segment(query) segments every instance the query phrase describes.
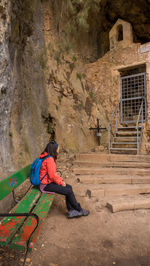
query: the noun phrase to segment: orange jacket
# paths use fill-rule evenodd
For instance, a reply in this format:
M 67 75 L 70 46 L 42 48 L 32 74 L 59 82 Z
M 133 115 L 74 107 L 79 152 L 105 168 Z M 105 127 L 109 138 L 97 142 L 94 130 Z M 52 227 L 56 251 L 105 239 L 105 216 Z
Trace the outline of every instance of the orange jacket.
M 63 186 L 65 184 L 63 179 L 58 175 L 56 171 L 57 171 L 56 163 L 55 162 L 53 157 L 49 157 L 43 161 L 41 165 L 40 174 L 40 181 L 44 175 L 47 174 L 41 182 L 41 184 L 49 184 L 53 182 L 59 185 Z M 48 156 L 48 155 L 45 151 L 45 153 L 40 155 L 40 158 L 42 158 L 46 156 Z

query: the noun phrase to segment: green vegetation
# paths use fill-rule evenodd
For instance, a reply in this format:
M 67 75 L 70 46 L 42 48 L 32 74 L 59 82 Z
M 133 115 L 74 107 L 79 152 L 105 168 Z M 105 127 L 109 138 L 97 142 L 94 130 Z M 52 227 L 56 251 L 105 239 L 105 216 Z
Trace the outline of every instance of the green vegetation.
M 63 96 L 61 95 L 58 96 L 59 103 L 61 103 L 61 101 Z
M 74 56 L 72 57 L 72 61 L 75 63 L 77 60 L 78 59 Z
M 63 0 L 55 1 L 55 2 L 51 0 L 53 3 L 53 8 L 55 12 L 56 17 L 59 31 L 62 29 L 62 24 L 65 31 L 65 32 L 75 36 L 76 37 L 82 32 L 89 32 L 92 19 L 94 17 L 99 13 L 101 0 Z
M 11 137 L 13 137 L 13 134 L 10 130 L 9 135 Z
M 53 123 L 50 121 L 49 120 L 48 126 L 48 130 L 47 130 L 50 135 L 53 133 Z
M 94 94 L 91 90 L 89 93 L 90 98 L 93 99 L 94 98 Z
M 61 52 L 62 54 L 61 50 L 57 50 L 59 51 L 56 51 L 54 55 L 54 58 L 57 62 L 57 64 L 61 64 Z
M 44 69 L 45 69 L 47 64 L 48 58 L 47 54 L 47 50 L 46 47 L 44 47 L 41 52 L 41 53 L 38 57 L 39 62 L 43 70 Z
M 80 81 L 85 78 L 86 74 L 85 76 L 85 73 L 77 72 L 76 74 L 76 78 L 80 80 Z
M 31 40 L 29 40 L 28 47 L 29 55 L 32 57 L 34 53 L 34 49 L 33 44 Z

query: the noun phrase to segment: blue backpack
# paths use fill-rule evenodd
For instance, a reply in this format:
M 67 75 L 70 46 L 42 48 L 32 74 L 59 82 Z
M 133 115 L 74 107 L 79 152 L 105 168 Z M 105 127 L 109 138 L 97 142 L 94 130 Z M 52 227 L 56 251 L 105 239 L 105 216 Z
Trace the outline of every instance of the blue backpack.
M 53 157 L 51 156 L 47 156 L 43 158 L 36 158 L 33 162 L 31 166 L 30 175 L 30 182 L 35 186 L 41 185 L 40 184 L 41 182 L 47 174 L 47 173 L 43 176 L 41 180 L 40 179 L 39 177 L 41 165 L 43 161 L 49 157 Z

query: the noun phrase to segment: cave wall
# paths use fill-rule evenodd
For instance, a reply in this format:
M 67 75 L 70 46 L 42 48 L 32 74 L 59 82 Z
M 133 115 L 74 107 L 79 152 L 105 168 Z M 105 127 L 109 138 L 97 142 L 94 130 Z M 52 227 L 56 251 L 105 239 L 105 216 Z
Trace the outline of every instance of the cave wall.
M 119 18 L 129 22 L 131 25 L 133 29 L 133 38 L 134 42 L 140 43 L 143 44 L 150 41 L 150 1 L 148 0 L 138 0 L 140 1 L 132 0 L 133 1 L 116 0 L 110 1 L 112 0 L 102 0 L 100 3 L 99 20 L 97 32 L 98 53 L 98 57 L 102 57 L 105 53 L 109 51 L 109 32 L 113 26 Z
M 51 6 L 48 1 L 42 1 L 38 0 L 21 2 L 21 1 L 7 1 L 7 21 L 5 28 L 1 27 L 3 34 L 2 42 L 1 46 L 4 52 L 1 54 L 6 65 L 3 66 L 4 75 L 2 76 L 1 85 L 6 81 L 7 91 L 4 87 L 1 91 L 2 98 L 1 109 L 3 116 L 1 119 L 1 136 L 2 140 L 1 145 L 2 156 L 0 164 L 1 170 L 6 173 L 22 167 L 31 162 L 45 147 L 50 138 L 55 137 L 65 152 L 73 151 L 87 150 L 96 144 L 96 139 L 93 133 L 89 131 L 89 127 L 94 124 L 96 119 L 94 113 L 98 112 L 97 107 L 90 94 L 90 89 L 86 83 L 83 64 L 77 54 L 73 52 L 72 48 L 68 47 L 68 43 L 62 41 L 56 29 L 55 18 L 51 11 Z
M 95 127 L 98 117 L 102 126 L 107 127 L 111 112 L 118 95 L 116 90 L 112 89 L 118 86 L 118 75 L 114 68 L 123 64 L 123 58 L 127 56 L 127 50 L 137 56 L 139 42 L 143 44 L 150 40 L 149 1 L 126 1 L 121 0 L 109 1 L 79 1 L 27 0 L 23 1 L 17 0 L 2 0 L 0 4 L 0 57 L 1 61 L 0 70 L 0 135 L 1 139 L 0 146 L 1 151 L 0 158 L 0 172 L 13 171 L 31 162 L 43 149 L 49 139 L 55 137 L 65 152 L 88 151 L 97 145 L 97 140 L 94 132 L 89 131 L 89 127 Z M 109 51 L 109 31 L 119 17 L 131 23 L 133 30 L 134 45 L 126 50 L 117 49 L 120 59 L 116 52 Z M 101 142 L 106 146 L 107 133 L 105 132 L 102 137 Z M 129 61 L 125 58 L 125 65 Z M 68 9 L 70 3 L 71 9 Z M 96 61 L 100 57 L 102 58 Z
M 22 3 L 17 5 L 16 1 L 12 4 L 11 23 L 13 26 L 10 38 L 9 46 L 9 50 L 11 58 L 11 63 L 13 71 L 14 85 L 13 100 L 12 102 L 10 132 L 11 132 L 12 152 L 13 158 L 15 158 L 14 163 L 18 168 L 31 162 L 35 156 L 37 156 L 44 148 L 49 139 L 49 135 L 47 129 L 47 118 L 49 114 L 47 112 L 47 106 L 48 104 L 45 89 L 45 81 L 44 74 L 45 60 L 44 56 L 45 44 L 43 32 L 43 28 L 44 12 L 42 4 L 40 0 L 26 1 L 26 3 Z
M 0 4 L 0 63 L 0 117 L 0 170 L 1 171 L 8 167 L 11 169 L 13 169 L 11 157 L 10 153 L 11 149 L 11 143 L 9 134 L 10 122 L 10 118 L 12 102 L 13 90 L 13 82 L 11 65 L 10 60 L 9 47 L 9 39 L 11 27 L 10 22 L 10 2 L 6 0 L 2 0 Z
M 0 14 L 1 18 L 0 23 L 0 56 L 1 60 L 0 71 L 0 94 L 0 110 L 1 114 L 0 119 L 0 135 L 1 139 L 0 146 L 1 151 L 0 156 L 0 166 L 1 178 L 3 178 L 11 172 L 16 170 L 29 163 L 39 154 L 49 140 L 47 117 L 50 115 L 47 112 L 47 99 L 45 90 L 44 71 L 44 55 L 45 43 L 43 33 L 43 8 L 40 0 L 30 1 L 5 1 L 0 4 Z

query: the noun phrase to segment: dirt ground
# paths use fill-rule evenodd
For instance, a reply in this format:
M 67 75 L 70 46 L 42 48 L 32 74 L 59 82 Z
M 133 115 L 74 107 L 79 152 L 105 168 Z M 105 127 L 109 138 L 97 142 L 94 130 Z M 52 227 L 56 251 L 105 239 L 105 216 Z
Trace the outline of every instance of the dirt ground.
M 87 217 L 83 217 L 71 220 L 67 219 L 65 204 L 62 196 L 57 196 L 41 231 L 39 238 L 32 252 L 28 254 L 26 265 L 39 266 L 79 266 L 109 266 L 113 265 L 124 266 L 150 266 L 150 210 L 126 211 L 112 214 L 107 208 L 98 208 L 97 204 L 83 198 L 78 198 L 84 207 L 89 207 L 90 211 L 90 215 Z M 0 257 L 0 266 L 17 265 L 22 265 L 23 253 L 16 252 L 5 250 L 5 253 L 1 248 Z
M 68 219 L 67 216 L 64 197 L 59 195 L 57 195 L 48 215 L 32 252 L 27 255 L 27 260 L 25 265 L 40 266 L 109 266 L 113 265 L 122 266 L 150 266 L 150 210 L 145 210 L 127 211 L 115 213 L 111 213 L 106 207 L 101 206 L 100 202 L 95 199 L 91 198 L 77 196 L 77 200 L 81 203 L 82 207 L 90 209 L 90 215 L 86 217 L 82 217 L 74 219 Z M 15 252 L 11 250 L 0 248 L 0 266 L 22 266 L 24 254 L 20 251 Z M 66 182 L 72 184 L 76 195 L 78 195 L 79 184 L 76 184 L 73 177 L 67 178 Z

